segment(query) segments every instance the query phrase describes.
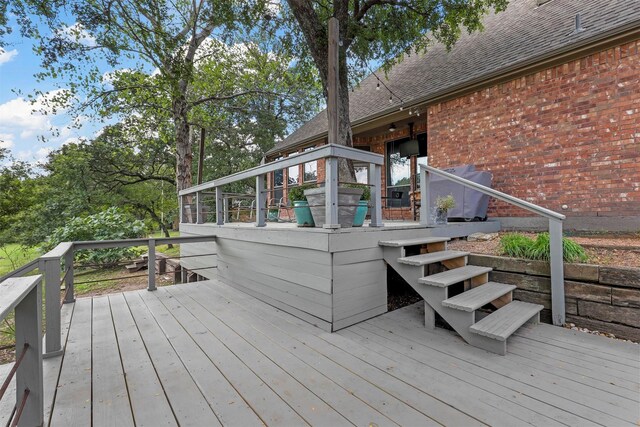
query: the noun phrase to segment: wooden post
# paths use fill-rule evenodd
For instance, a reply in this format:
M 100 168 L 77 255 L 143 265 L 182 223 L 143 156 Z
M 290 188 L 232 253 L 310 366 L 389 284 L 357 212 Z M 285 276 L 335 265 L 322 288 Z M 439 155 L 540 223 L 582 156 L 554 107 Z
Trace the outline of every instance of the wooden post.
M 62 354 L 61 341 L 61 327 L 60 304 L 60 275 L 61 271 L 60 258 L 48 258 L 40 260 L 40 270 L 44 272 L 46 296 L 45 301 L 46 323 L 46 341 L 44 358 L 54 357 Z
M 557 326 L 562 326 L 565 322 L 565 298 L 564 281 L 563 262 L 562 221 L 554 219 L 549 219 L 550 249 L 550 265 L 551 287 L 552 311 L 552 316 L 553 324 Z
M 156 250 L 155 239 L 150 238 L 148 242 L 148 286 L 147 291 L 154 291 L 157 289 L 156 286 L 155 276 L 156 272 L 155 265 L 155 258 L 156 260 L 155 254 Z
M 383 227 L 381 199 L 382 195 L 381 194 L 382 189 L 381 186 L 381 177 L 382 165 L 369 164 L 370 185 L 373 181 L 373 186 L 370 187 L 371 191 L 371 195 L 370 200 L 372 204 L 371 209 L 371 218 L 370 227 Z
M 216 221 L 217 225 L 223 225 L 224 223 L 225 217 L 224 219 L 223 200 L 222 189 L 221 187 L 217 187 L 215 188 L 216 198 Z
M 426 169 L 420 168 L 420 185 L 421 196 L 420 217 L 420 224 L 427 226 L 433 225 L 431 223 L 431 218 L 429 213 L 431 201 L 430 193 L 429 189 L 430 181 L 430 175 Z
M 184 196 L 180 196 L 179 194 L 178 199 L 179 197 L 179 221 L 180 223 L 184 223 L 184 213 L 183 200 Z
M 74 287 L 74 270 L 73 266 L 74 256 L 74 251 L 73 247 L 68 250 L 64 257 L 65 267 L 65 294 L 64 303 L 70 303 L 75 302 Z
M 38 283 L 15 308 L 15 330 L 16 358 L 20 355 L 22 351 L 26 351 L 24 358 L 16 373 L 16 401 L 18 406 L 22 401 L 25 391 L 30 390 L 20 421 L 20 426 L 42 426 L 44 421 L 43 361 L 42 350 L 42 308 L 41 303 L 42 299 L 41 278 L 38 278 Z M 29 346 L 24 350 L 25 343 Z M 50 332 L 47 331 L 47 338 Z
M 256 196 L 255 200 L 256 202 L 256 227 L 262 227 L 266 226 L 266 203 L 265 180 L 265 175 L 261 174 L 256 177 Z
M 338 108 L 339 82 L 339 22 L 337 18 L 331 17 L 328 22 L 328 71 L 327 88 L 328 100 L 327 105 L 328 127 L 328 144 L 339 144 L 338 137 L 339 133 L 338 128 L 339 119 Z

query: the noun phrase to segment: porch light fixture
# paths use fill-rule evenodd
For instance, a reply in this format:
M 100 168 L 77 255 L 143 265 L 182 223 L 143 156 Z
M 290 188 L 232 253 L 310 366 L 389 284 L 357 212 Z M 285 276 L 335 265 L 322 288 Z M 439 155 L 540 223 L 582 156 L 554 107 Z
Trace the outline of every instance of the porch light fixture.
M 389 132 L 392 132 L 396 130 L 397 129 L 394 123 L 391 123 L 389 127 Z
M 378 81 L 376 86 L 376 90 L 380 90 L 380 82 Z

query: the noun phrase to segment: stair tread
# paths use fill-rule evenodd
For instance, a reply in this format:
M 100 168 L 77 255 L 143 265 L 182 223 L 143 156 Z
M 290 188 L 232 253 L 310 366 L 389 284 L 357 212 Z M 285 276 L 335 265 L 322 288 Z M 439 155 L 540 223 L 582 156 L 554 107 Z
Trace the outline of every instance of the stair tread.
M 474 277 L 492 271 L 492 267 L 485 267 L 470 265 L 461 267 L 424 277 L 419 279 L 419 283 L 435 286 L 446 287 L 451 285 Z
M 425 265 L 431 264 L 437 262 L 444 261 L 461 257 L 466 256 L 470 254 L 469 252 L 450 250 L 444 250 L 446 251 L 441 251 L 411 256 L 406 257 L 398 258 L 397 262 L 404 264 L 420 266 Z
M 543 309 L 542 305 L 528 303 L 520 301 L 513 301 L 471 326 L 469 331 L 474 333 L 501 341 L 504 341 L 520 327 Z
M 488 282 L 480 286 L 479 286 L 448 299 L 442 302 L 443 306 L 469 312 L 473 311 L 498 298 L 516 289 L 516 285 L 511 285 L 495 282 Z
M 379 241 L 380 246 L 398 247 L 409 246 L 413 246 L 434 243 L 446 242 L 451 239 L 447 237 L 422 237 L 424 238 L 403 239 L 399 240 L 383 241 Z

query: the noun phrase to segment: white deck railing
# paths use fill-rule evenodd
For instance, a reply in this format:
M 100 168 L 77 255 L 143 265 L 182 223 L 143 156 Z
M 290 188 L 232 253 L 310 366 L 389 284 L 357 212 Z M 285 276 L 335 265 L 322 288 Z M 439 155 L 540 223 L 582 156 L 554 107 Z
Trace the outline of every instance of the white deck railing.
M 566 217 L 561 214 L 518 198 L 449 173 L 427 165 L 420 164 L 421 188 L 429 188 L 430 174 L 437 175 L 446 179 L 477 191 L 547 218 L 549 222 L 550 248 L 550 269 L 551 283 L 552 317 L 553 325 L 563 325 L 565 321 L 565 297 L 563 263 L 562 222 Z M 431 201 L 430 193 L 426 191 L 421 197 L 420 216 L 422 224 L 429 226 L 431 221 L 430 211 Z
M 186 219 L 185 207 L 190 205 L 194 202 L 190 199 L 195 195 L 196 216 L 195 223 L 201 224 L 205 222 L 203 211 L 202 195 L 206 190 L 215 189 L 215 196 L 216 224 L 221 225 L 225 224 L 224 199 L 223 186 L 251 178 L 256 178 L 255 193 L 256 226 L 261 227 L 266 226 L 267 196 L 269 190 L 265 189 L 266 175 L 275 171 L 317 160 L 325 159 L 325 179 L 324 184 L 326 191 L 326 221 L 325 228 L 339 228 L 338 215 L 338 159 L 345 159 L 369 164 L 369 179 L 371 190 L 371 227 L 382 227 L 381 188 L 381 176 L 384 159 L 382 155 L 340 145 L 328 144 L 320 147 L 252 168 L 180 191 L 180 222 L 194 222 Z

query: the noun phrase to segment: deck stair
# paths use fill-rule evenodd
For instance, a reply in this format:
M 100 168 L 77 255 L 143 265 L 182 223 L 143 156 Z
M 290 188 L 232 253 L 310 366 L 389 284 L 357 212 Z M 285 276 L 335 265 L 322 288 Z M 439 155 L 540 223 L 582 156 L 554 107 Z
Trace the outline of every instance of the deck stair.
M 502 355 L 506 354 L 508 337 L 525 323 L 539 323 L 539 313 L 544 306 L 512 300 L 512 293 L 516 286 L 489 281 L 490 267 L 467 265 L 468 252 L 447 250 L 446 243 L 451 239 L 443 237 L 427 237 L 421 238 L 378 242 L 383 248 L 385 261 L 397 271 L 425 300 L 425 327 L 435 328 L 435 313 L 438 313 L 468 344 Z M 488 306 L 495 311 L 483 318 L 484 313 L 477 310 Z

